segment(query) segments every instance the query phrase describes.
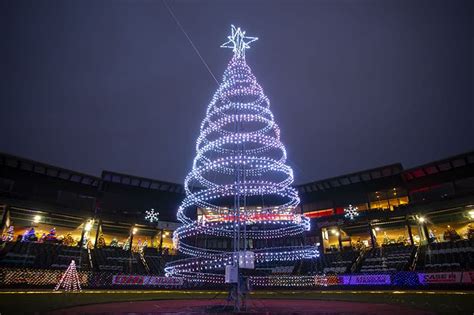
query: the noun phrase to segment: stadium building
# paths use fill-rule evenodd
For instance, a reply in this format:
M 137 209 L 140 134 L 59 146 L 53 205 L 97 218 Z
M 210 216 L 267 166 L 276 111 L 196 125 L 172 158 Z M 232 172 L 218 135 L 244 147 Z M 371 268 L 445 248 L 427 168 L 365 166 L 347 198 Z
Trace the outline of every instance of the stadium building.
M 472 251 L 474 232 L 474 151 L 405 170 L 401 164 L 394 164 L 302 185 L 298 187 L 302 202 L 302 211 L 312 219 L 312 229 L 306 241 L 319 243 L 323 252 L 318 271 L 339 273 L 377 271 L 395 271 L 421 269 L 426 270 L 446 270 L 474 268 Z M 350 206 L 357 209 L 352 216 L 347 212 Z M 458 250 L 465 247 L 470 249 Z
M 162 276 L 166 262 L 177 259 L 172 237 L 173 232 L 179 225 L 176 219 L 176 211 L 184 196 L 182 185 L 103 170 L 100 177 L 93 176 L 6 154 L 0 154 L 0 198 L 2 241 L 0 253 L 0 265 L 2 269 L 2 286 L 21 285 L 48 285 L 57 282 L 58 273 L 75 260 L 83 282 L 91 286 L 110 286 L 118 283 L 117 276 L 124 276 L 128 284 L 137 284 L 130 276 L 139 275 Z M 473 270 L 474 264 L 474 151 L 405 170 L 401 164 L 394 164 L 296 186 L 302 201 L 299 209 L 311 222 L 311 229 L 300 242 L 319 246 L 321 257 L 289 265 L 273 265 L 267 270 L 268 274 L 282 277 L 297 276 L 314 276 L 333 274 L 366 274 L 386 272 L 445 271 Z M 218 238 L 200 240 L 209 248 L 225 248 L 231 246 Z M 206 209 L 196 209 L 196 216 L 199 221 L 206 215 Z M 42 270 L 43 278 L 33 277 L 35 270 Z

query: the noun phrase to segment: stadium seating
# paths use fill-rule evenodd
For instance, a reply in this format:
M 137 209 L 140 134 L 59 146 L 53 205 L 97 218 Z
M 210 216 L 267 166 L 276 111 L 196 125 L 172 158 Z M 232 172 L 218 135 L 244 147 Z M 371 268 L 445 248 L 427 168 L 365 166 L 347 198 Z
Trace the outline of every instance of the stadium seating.
M 272 262 L 260 270 L 269 274 L 284 275 L 345 274 L 355 272 L 364 273 L 406 271 L 412 270 L 416 263 L 416 270 L 439 271 L 474 270 L 474 240 L 464 239 L 450 242 L 434 243 L 419 248 L 400 244 L 390 244 L 363 252 L 348 250 L 340 252 L 323 254 L 320 258 L 304 260 L 294 265 L 280 262 Z M 115 273 L 164 275 L 164 269 L 166 262 L 177 258 L 177 256 L 163 255 L 155 248 L 144 248 L 142 253 L 136 253 L 124 250 L 118 247 L 106 247 L 89 250 L 52 243 L 22 242 L 4 242 L 0 251 L 0 266 L 5 267 L 45 269 L 65 269 L 74 259 L 78 268 L 85 271 L 101 271 Z
M 137 254 L 135 254 L 117 247 L 106 247 L 102 248 L 99 248 L 92 250 L 92 256 L 94 269 L 101 271 L 121 272 L 125 273 L 138 274 L 147 274 L 146 270 Z
M 320 260 L 320 265 L 319 271 L 328 274 L 338 274 L 350 272 L 352 266 L 360 255 L 360 251 L 347 250 L 349 251 L 345 251 L 336 253 L 328 253 L 323 255 Z
M 402 244 L 391 244 L 389 245 L 383 245 L 382 247 L 369 250 L 364 257 L 359 271 L 363 273 L 370 272 L 404 271 L 409 269 L 413 261 L 416 251 L 416 247 L 411 245 L 409 247 Z
M 72 247 L 56 245 L 57 247 L 57 254 L 51 266 L 53 268 L 58 268 L 63 269 L 67 268 L 72 260 L 75 260 L 77 268 L 80 269 L 85 270 L 89 269 L 87 250 L 83 249 L 76 246 Z
M 11 267 L 28 267 L 37 268 L 60 269 L 64 269 L 70 264 L 71 260 L 75 260 L 78 269 L 88 269 L 89 264 L 86 250 L 82 250 L 77 247 L 72 247 L 51 243 L 23 242 L 7 242 L 0 256 L 0 265 Z
M 292 265 L 290 266 L 279 266 L 271 268 L 271 273 L 274 274 L 290 274 L 293 272 L 294 268 L 294 266 Z
M 91 270 L 88 250 L 73 246 L 67 246 L 58 244 L 31 242 L 9 242 L 3 243 L 4 248 L 0 250 L 0 266 L 11 267 L 28 267 L 38 269 L 65 269 L 70 264 L 71 260 L 75 260 L 77 268 L 83 270 Z M 105 271 L 135 274 L 149 274 L 162 275 L 164 270 L 165 260 L 159 256 L 157 250 L 152 248 L 146 248 L 142 259 L 139 253 L 132 253 L 116 247 L 105 247 L 90 250 L 93 269 L 97 271 Z
M 311 275 L 316 274 L 317 266 L 315 259 L 303 259 L 298 267 L 298 264 L 294 270 L 293 269 L 293 274 L 298 275 Z
M 164 272 L 165 262 L 162 256 L 155 248 L 144 248 L 143 255 L 150 272 L 150 273 L 158 275 L 162 275 Z
M 35 267 L 36 251 L 33 251 L 32 246 L 34 246 L 33 243 L 17 242 L 9 242 L 5 243 L 0 262 L 1 266 L 22 267 Z
M 469 240 L 459 240 L 452 242 L 433 243 L 429 245 L 426 251 L 424 269 L 435 271 L 458 270 L 462 269 L 465 270 L 474 268 L 474 239 Z

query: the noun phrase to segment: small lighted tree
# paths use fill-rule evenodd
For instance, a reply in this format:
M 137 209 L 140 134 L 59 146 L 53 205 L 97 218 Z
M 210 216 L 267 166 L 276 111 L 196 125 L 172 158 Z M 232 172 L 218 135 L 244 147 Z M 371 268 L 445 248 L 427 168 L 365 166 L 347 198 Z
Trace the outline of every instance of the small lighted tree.
M 76 269 L 76 265 L 74 260 L 72 260 L 70 264 L 58 283 L 55 288 L 54 291 L 58 291 L 60 290 L 76 292 L 82 290 L 81 287 L 78 273 Z
M 4 241 L 13 241 L 14 239 L 14 226 L 12 225 L 11 224 L 9 228 L 8 228 L 6 236 L 4 236 Z

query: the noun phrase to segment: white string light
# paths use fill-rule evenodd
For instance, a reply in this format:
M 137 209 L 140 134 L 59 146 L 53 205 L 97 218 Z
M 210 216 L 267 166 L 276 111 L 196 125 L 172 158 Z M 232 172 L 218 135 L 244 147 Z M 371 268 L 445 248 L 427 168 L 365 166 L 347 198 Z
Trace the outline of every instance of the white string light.
M 76 261 L 72 260 L 66 271 L 64 273 L 55 288 L 54 291 L 58 291 L 61 287 L 64 291 L 74 291 L 74 292 L 83 290 L 81 288 L 79 277 L 76 268 L 75 262 Z

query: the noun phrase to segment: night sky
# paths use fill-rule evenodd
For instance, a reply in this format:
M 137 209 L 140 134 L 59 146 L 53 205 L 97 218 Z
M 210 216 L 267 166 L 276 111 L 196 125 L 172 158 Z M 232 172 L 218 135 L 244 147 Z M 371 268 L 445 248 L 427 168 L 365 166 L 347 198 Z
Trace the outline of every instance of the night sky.
M 244 27 L 248 35 L 260 38 L 247 53 L 247 61 L 271 102 L 271 108 L 282 131 L 282 137 L 298 184 L 397 162 L 407 168 L 474 149 L 473 77 L 474 69 L 473 1 L 353 1 L 262 1 L 168 1 L 169 5 L 219 81 L 233 52 L 218 47 L 226 40 L 231 24 Z M 118 0 L 100 1 L 36 1 L 2 0 L 0 4 L 0 151 L 98 176 L 103 169 L 180 183 L 192 165 L 196 140 L 207 105 L 217 87 L 215 82 L 161 1 Z

